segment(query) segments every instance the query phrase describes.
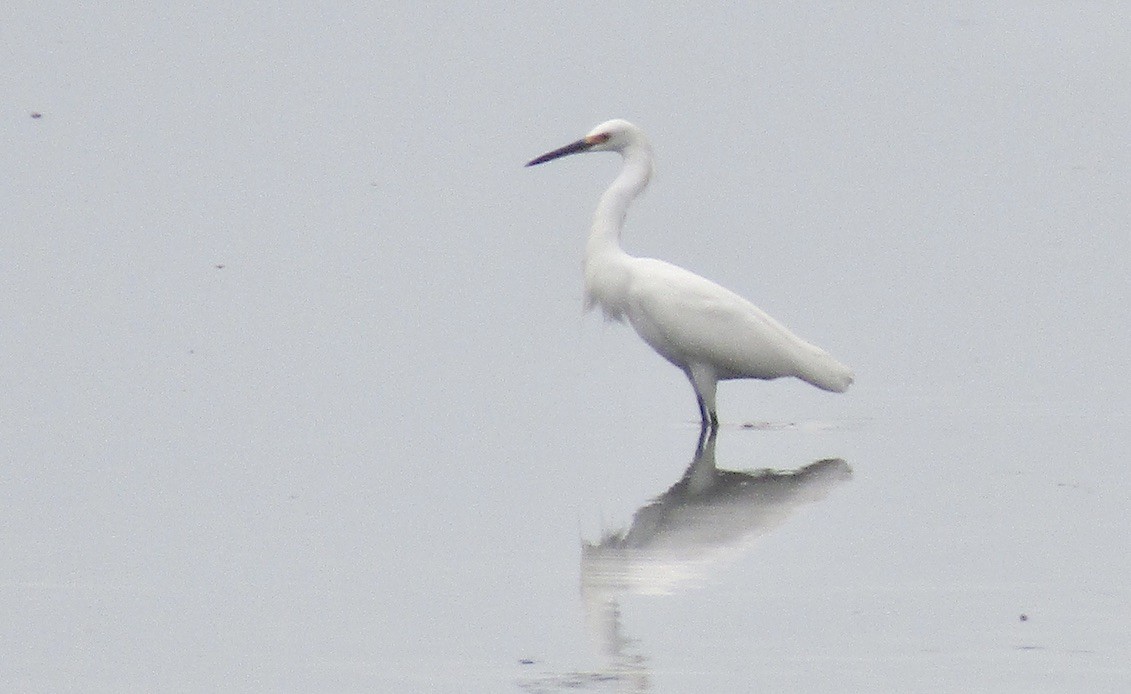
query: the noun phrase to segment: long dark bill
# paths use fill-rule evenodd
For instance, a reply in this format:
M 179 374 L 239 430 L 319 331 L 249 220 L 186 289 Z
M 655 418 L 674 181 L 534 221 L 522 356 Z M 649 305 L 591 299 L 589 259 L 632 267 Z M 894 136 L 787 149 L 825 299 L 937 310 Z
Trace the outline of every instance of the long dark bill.
M 528 162 L 525 166 L 529 167 L 543 163 L 568 155 L 585 151 L 591 147 L 592 145 L 584 139 L 582 139 L 542 155 Z

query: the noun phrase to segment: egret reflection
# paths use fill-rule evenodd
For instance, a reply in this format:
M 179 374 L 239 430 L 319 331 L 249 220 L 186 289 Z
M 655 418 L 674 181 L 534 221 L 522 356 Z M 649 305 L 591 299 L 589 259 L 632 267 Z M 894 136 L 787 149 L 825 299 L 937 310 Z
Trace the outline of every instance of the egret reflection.
M 670 594 L 703 581 L 750 549 L 758 538 L 785 522 L 799 507 L 824 499 L 832 488 L 852 478 L 851 467 L 842 459 L 822 459 L 790 471 L 765 470 L 745 472 L 717 468 L 715 449 L 716 431 L 706 430 L 700 434 L 694 459 L 679 481 L 634 514 L 631 525 L 623 531 L 606 534 L 598 543 L 583 543 L 581 561 L 581 591 L 589 629 L 603 651 L 611 674 L 618 682 L 618 691 L 647 691 L 648 674 L 645 657 L 634 651 L 634 640 L 622 633 L 619 599 L 624 594 Z
M 701 433 L 694 459 L 680 480 L 658 497 L 638 510 L 627 530 L 606 534 L 598 544 L 583 544 L 581 570 L 583 591 L 647 594 L 673 593 L 682 585 L 704 579 L 722 565 L 744 553 L 756 539 L 784 522 L 799 506 L 822 500 L 832 487 L 851 478 L 851 467 L 841 459 L 822 459 L 791 471 L 764 470 L 749 472 L 720 469 L 716 466 L 715 433 L 709 431 Z

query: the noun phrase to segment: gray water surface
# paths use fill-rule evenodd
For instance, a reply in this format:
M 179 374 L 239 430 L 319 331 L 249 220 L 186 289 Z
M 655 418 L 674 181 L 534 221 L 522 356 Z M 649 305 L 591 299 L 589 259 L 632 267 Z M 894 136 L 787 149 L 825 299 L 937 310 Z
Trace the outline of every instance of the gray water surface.
M 1131 395 L 1131 195 L 1130 14 L 1122 4 L 956 4 L 944 8 L 770 5 L 749 9 L 480 5 L 475 10 L 395 3 L 167 8 L 16 4 L 5 16 L 0 211 L 0 690 L 18 692 L 288 691 L 355 692 L 1127 691 L 1131 686 Z M 696 405 L 686 380 L 625 328 L 582 313 L 579 261 L 592 205 L 617 168 L 614 155 L 575 157 L 531 170 L 521 164 L 612 116 L 631 119 L 649 132 L 658 160 L 653 186 L 629 213 L 625 248 L 680 264 L 732 288 L 856 369 L 857 384 L 838 396 L 792 381 L 723 383 L 718 438 L 699 447 Z

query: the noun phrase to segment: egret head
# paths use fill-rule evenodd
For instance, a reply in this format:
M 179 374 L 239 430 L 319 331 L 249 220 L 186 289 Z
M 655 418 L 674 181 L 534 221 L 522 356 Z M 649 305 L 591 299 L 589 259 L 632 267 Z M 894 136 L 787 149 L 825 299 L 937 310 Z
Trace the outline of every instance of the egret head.
M 525 166 L 531 166 L 543 163 L 565 156 L 583 152 L 606 151 L 623 152 L 631 147 L 647 144 L 642 131 L 633 124 L 621 119 L 615 119 L 604 122 L 592 129 L 584 138 L 565 146 L 542 155 L 528 162 Z

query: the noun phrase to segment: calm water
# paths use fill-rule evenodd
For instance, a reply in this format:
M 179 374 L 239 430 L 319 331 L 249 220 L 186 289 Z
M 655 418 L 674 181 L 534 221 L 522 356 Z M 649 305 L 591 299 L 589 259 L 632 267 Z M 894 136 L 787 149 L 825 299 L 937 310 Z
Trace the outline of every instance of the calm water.
M 999 691 L 1119 690 L 1128 680 L 1128 561 L 1116 528 L 1126 528 L 1127 478 L 1108 442 L 1115 440 L 1116 419 L 1004 409 L 974 414 L 939 407 L 936 412 L 906 412 L 901 417 L 773 431 L 724 430 L 719 438 L 718 471 L 695 492 L 697 472 L 692 470 L 633 516 L 628 532 L 582 550 L 579 605 L 600 666 L 577 670 L 536 661 L 519 683 L 527 691 L 682 691 L 704 688 L 717 691 L 930 691 L 986 688 Z M 804 450 L 842 451 L 844 460 L 810 460 Z M 730 471 L 766 466 L 790 473 L 750 476 Z
M 5 21 L 5 105 L 0 115 L 0 345 L 0 692 L 344 692 L 1131 691 L 1131 398 L 1131 231 L 1130 81 L 1131 17 L 1122 4 L 889 6 L 761 5 L 740 11 L 611 4 L 600 16 L 547 5 L 289 4 L 265 13 L 224 5 L 149 10 L 16 2 Z M 629 216 L 625 248 L 685 265 L 737 291 L 856 369 L 857 383 L 841 397 L 789 382 L 722 384 L 718 439 L 701 443 L 687 382 L 627 330 L 581 314 L 579 259 L 592 205 L 617 164 L 594 155 L 527 170 L 521 164 L 612 116 L 633 119 L 651 135 L 658 162 L 653 186 Z
M 699 451 L 692 424 L 571 426 L 567 417 L 545 432 L 480 434 L 483 450 L 470 454 L 460 427 L 442 427 L 382 458 L 341 453 L 318 460 L 261 456 L 254 450 L 208 459 L 104 461 L 102 471 L 75 469 L 46 481 L 10 480 L 7 485 L 9 579 L 5 583 L 5 687 L 13 691 L 188 689 L 364 691 L 606 691 L 885 690 L 1115 691 L 1131 680 L 1128 491 L 1126 416 L 1032 407 L 958 408 L 940 403 L 904 401 L 870 417 L 862 410 L 842 420 L 729 425 Z

